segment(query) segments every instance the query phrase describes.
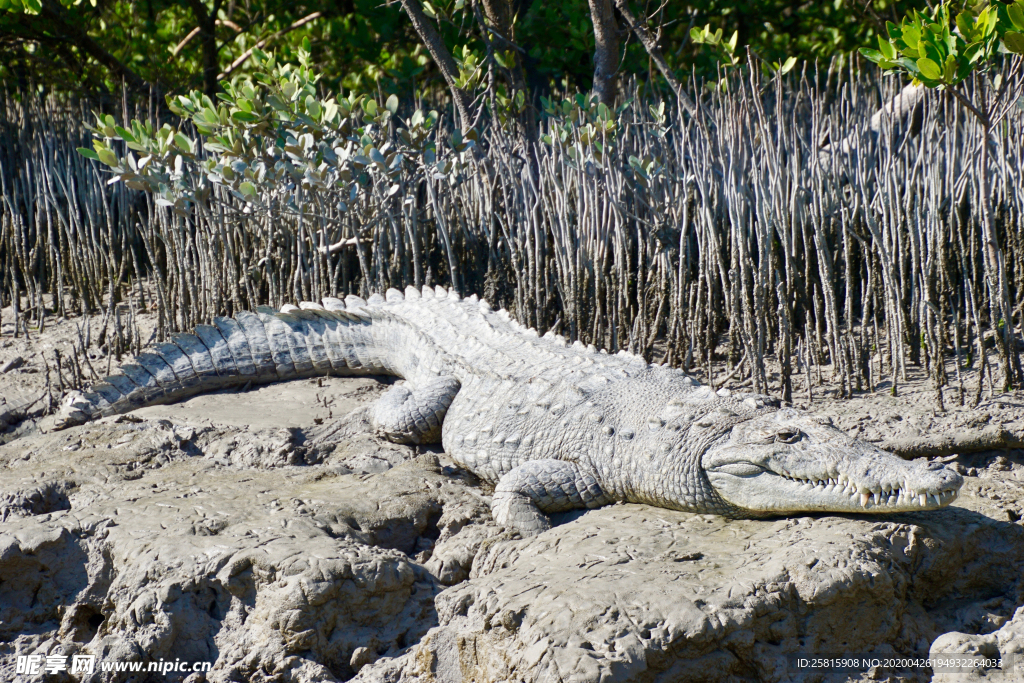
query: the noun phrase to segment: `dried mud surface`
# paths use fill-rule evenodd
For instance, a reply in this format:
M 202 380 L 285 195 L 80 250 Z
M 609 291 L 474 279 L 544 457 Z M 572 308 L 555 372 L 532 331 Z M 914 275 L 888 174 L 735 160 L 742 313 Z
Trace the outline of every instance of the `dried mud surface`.
M 933 674 L 929 669 L 875 669 L 858 673 L 801 669 L 792 661 L 797 653 L 970 654 L 1024 658 L 1024 451 L 1010 449 L 942 454 L 967 480 L 960 498 L 947 510 L 885 517 L 812 515 L 787 519 L 737 521 L 629 504 L 563 515 L 551 531 L 526 541 L 495 527 L 489 512 L 490 491 L 435 449 L 414 449 L 379 441 L 371 432 L 365 411 L 390 380 L 325 378 L 203 396 L 57 432 L 43 413 L 46 370 L 42 360 L 78 334 L 70 321 L 58 321 L 28 341 L 1 334 L 0 388 L 0 576 L 0 681 L 44 680 L 15 673 L 17 654 L 93 654 L 106 661 L 208 661 L 209 673 L 47 675 L 52 681 L 344 681 L 380 682 L 445 681 L 1024 681 L 1024 670 Z M 949 452 L 951 440 L 969 452 L 998 437 L 1013 445 L 1024 429 L 1024 396 L 984 396 L 978 407 L 961 407 L 947 391 L 945 412 L 934 411 L 934 390 L 913 373 L 894 398 L 885 389 L 836 402 L 817 386 L 812 407 L 859 437 L 910 452 Z M 105 373 L 107 359 L 96 357 L 96 370 Z

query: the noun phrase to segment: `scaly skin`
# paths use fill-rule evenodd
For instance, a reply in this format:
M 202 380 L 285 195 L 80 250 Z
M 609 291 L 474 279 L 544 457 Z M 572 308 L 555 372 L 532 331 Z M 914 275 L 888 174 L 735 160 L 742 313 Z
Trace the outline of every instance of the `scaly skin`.
M 61 426 L 226 387 L 321 375 L 394 374 L 407 381 L 392 388 L 374 407 L 373 420 L 380 434 L 397 442 L 441 442 L 454 461 L 496 487 L 492 508 L 497 521 L 530 536 L 549 528 L 548 513 L 621 501 L 734 517 L 754 517 L 816 511 L 872 513 L 930 510 L 949 505 L 963 483 L 960 475 L 940 465 L 905 461 L 842 433 L 827 419 L 779 406 L 770 396 L 711 391 L 680 371 L 653 365 L 624 352 L 612 356 L 550 334 L 540 337 L 475 298 L 427 287 L 362 298 L 324 299 L 324 306 L 310 303 L 237 315 L 160 345 L 87 393 L 68 396 L 60 415 Z

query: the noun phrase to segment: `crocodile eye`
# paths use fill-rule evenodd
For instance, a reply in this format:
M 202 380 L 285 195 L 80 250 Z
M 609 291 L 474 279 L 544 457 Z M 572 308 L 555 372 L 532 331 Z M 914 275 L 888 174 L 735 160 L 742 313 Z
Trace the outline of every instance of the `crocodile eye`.
M 778 443 L 783 443 L 790 444 L 795 443 L 800 440 L 803 435 L 799 430 L 783 429 L 777 432 L 775 436 L 775 441 Z

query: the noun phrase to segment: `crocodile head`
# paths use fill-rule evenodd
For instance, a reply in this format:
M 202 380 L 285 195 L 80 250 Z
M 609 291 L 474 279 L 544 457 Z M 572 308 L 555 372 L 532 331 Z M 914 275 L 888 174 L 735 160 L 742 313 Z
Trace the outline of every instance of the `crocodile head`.
M 702 466 L 712 486 L 721 497 L 750 516 L 819 511 L 826 512 L 887 513 L 938 509 L 952 503 L 964 481 L 960 475 L 938 463 L 907 461 L 845 434 L 833 426 L 829 418 L 816 417 L 794 409 L 784 409 L 759 416 L 734 426 L 729 435 L 710 447 L 702 457 Z

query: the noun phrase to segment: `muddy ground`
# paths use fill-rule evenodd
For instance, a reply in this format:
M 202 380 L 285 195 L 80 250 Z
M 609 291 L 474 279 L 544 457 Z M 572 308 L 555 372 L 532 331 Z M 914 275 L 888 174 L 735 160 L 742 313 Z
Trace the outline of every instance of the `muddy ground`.
M 800 380 L 793 403 L 832 417 L 847 432 L 901 453 L 942 459 L 966 476 L 962 497 L 945 511 L 880 517 L 812 515 L 792 519 L 732 521 L 629 504 L 562 516 L 554 530 L 524 541 L 494 526 L 489 513 L 489 489 L 447 460 L 440 449 L 400 447 L 377 440 L 369 427 L 365 408 L 386 389 L 389 378 L 322 378 L 206 395 L 58 432 L 46 414 L 48 395 L 60 398 L 54 351 L 67 355 L 83 321 L 49 319 L 44 331 L 14 338 L 9 308 L 0 322 L 0 680 L 42 680 L 16 672 L 17 655 L 62 652 L 125 662 L 168 660 L 212 663 L 208 674 L 54 673 L 51 680 L 453 681 L 1024 680 L 1024 669 L 953 674 L 924 667 L 855 671 L 800 669 L 793 658 L 800 653 L 970 654 L 1024 659 L 1024 451 L 1009 448 L 1024 443 L 1024 395 L 984 393 L 978 406 L 959 406 L 957 390 L 947 390 L 942 412 L 922 368 L 911 368 L 895 397 L 887 383 L 839 401 L 826 366 L 810 401 Z M 101 375 L 117 361 L 93 347 L 89 364 Z M 147 339 L 156 321 L 144 314 L 137 319 L 140 336 Z M 962 376 L 971 396 L 978 379 L 967 369 Z

